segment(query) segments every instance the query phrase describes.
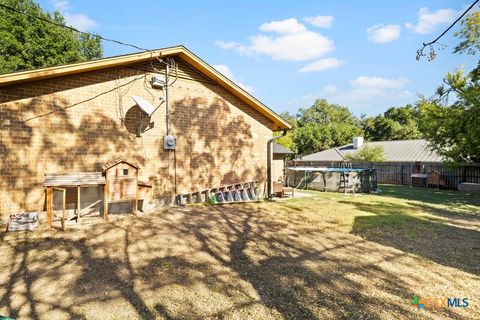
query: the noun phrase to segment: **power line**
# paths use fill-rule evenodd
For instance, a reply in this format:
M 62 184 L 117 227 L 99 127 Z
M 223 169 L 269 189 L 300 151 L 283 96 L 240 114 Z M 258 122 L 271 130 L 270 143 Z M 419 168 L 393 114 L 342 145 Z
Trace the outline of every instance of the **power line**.
M 25 123 L 35 119 L 47 116 L 53 114 L 57 112 L 64 111 L 71 108 L 82 104 L 96 99 L 99 97 L 114 91 L 122 87 L 132 84 L 136 81 L 140 79 L 144 78 L 148 75 L 146 74 L 142 75 L 138 75 L 133 79 L 123 84 L 121 84 L 111 89 L 104 91 L 86 99 L 72 104 L 67 106 L 58 108 L 54 110 L 47 112 L 43 114 L 37 115 L 27 119 L 22 120 L 25 122 Z
M 144 48 L 117 40 L 113 39 L 105 38 L 99 35 L 94 34 L 82 31 L 79 30 L 73 27 L 58 23 L 42 17 L 25 12 L 3 4 L 0 4 L 0 7 L 26 16 L 46 22 L 59 27 L 65 28 L 78 33 L 91 36 L 96 37 L 102 40 L 115 43 L 121 45 L 131 47 L 143 51 L 151 51 L 150 49 Z
M 24 12 L 6 5 L 0 3 L 0 7 L 29 17 L 43 21 L 50 24 L 76 32 L 82 34 L 98 38 L 102 40 L 111 42 L 125 46 L 131 47 L 139 50 L 149 52 L 153 55 L 153 51 L 150 49 L 144 48 L 117 40 L 113 39 L 105 38 L 99 35 L 87 32 L 81 31 L 73 27 L 58 23 L 45 18 Z M 124 84 L 122 84 L 111 89 L 100 93 L 94 96 L 68 106 L 51 111 L 41 115 L 35 116 L 31 118 L 24 120 L 25 123 L 36 118 L 47 116 L 56 112 L 65 110 L 89 101 L 91 101 L 103 95 L 107 94 L 127 85 L 133 85 L 134 82 L 142 78 L 146 79 L 146 75 L 138 76 Z M 169 62 L 165 62 L 157 57 L 157 60 L 161 63 L 169 64 Z M 175 79 L 172 83 L 166 85 L 172 85 L 176 80 L 179 74 L 175 74 Z M 158 69 L 155 68 L 151 62 L 151 64 L 155 72 L 159 73 Z M 177 67 L 175 63 L 173 65 L 177 73 Z
M 433 44 L 437 43 L 437 41 L 441 38 L 459 21 L 477 4 L 480 0 L 475 0 L 469 7 L 445 30 L 435 39 L 432 41 L 427 43 L 423 43 L 423 47 L 421 49 L 417 50 L 417 60 L 421 59 L 419 58 L 426 55 L 423 52 L 426 47 L 430 47 L 430 54 L 428 60 L 433 60 L 436 56 L 435 52 L 433 48 Z

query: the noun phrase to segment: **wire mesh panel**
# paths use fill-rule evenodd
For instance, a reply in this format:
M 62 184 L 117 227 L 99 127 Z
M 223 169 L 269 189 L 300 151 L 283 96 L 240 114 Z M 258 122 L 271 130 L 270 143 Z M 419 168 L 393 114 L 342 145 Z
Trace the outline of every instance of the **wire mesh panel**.
M 412 185 L 412 179 L 411 177 L 413 173 L 419 173 L 428 174 L 432 172 L 439 172 L 439 178 L 442 182 L 440 187 L 449 189 L 456 190 L 459 184 L 463 182 L 472 183 L 480 183 L 480 164 L 476 163 L 464 163 L 453 166 L 438 162 L 421 162 L 417 163 L 413 162 L 351 162 L 352 168 L 373 168 L 377 169 L 377 179 L 378 183 L 403 185 Z M 312 161 L 292 160 L 285 165 L 288 167 L 308 166 L 317 167 L 340 167 L 340 163 L 328 161 Z M 413 186 L 425 186 L 426 181 L 414 181 Z

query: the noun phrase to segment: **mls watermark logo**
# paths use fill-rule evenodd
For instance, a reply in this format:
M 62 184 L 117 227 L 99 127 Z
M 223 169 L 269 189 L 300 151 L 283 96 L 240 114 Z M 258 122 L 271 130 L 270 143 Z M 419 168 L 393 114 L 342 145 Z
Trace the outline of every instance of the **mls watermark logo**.
M 435 296 L 427 296 L 422 298 L 418 295 L 414 295 L 411 301 L 411 306 L 417 309 L 417 310 L 421 310 L 425 308 L 429 309 L 434 308 L 465 308 L 469 306 L 469 299 L 466 297 L 461 298 L 457 297 Z

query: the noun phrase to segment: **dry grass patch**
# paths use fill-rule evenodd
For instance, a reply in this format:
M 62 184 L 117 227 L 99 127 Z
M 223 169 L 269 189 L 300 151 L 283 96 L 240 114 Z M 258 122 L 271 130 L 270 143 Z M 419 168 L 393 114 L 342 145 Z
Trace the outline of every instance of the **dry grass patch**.
M 292 319 L 416 319 L 420 314 L 425 319 L 480 319 L 478 295 L 480 291 L 480 209 L 476 198 L 448 192 L 433 195 L 426 199 L 422 195 L 425 190 L 385 186 L 381 195 L 346 196 L 330 193 L 317 193 L 312 197 L 281 202 L 230 206 L 171 208 L 148 215 L 138 217 L 130 216 L 106 225 L 97 225 L 84 230 L 55 231 L 44 228 L 31 233 L 2 234 L 0 270 L 0 315 L 33 319 Z M 414 310 L 409 302 L 415 293 L 421 296 L 453 296 L 470 298 L 469 308 L 455 308 Z

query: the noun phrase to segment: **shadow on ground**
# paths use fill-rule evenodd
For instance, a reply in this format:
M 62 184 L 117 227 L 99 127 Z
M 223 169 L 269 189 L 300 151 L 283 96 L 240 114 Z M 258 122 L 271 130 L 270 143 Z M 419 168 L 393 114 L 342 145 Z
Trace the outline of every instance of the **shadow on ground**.
M 374 215 L 355 217 L 352 232 L 370 241 L 374 241 L 380 244 L 394 247 L 400 250 L 418 255 L 440 264 L 462 270 L 471 274 L 480 275 L 480 231 L 448 224 L 440 219 L 411 215 L 409 206 L 399 206 L 385 202 L 378 201 L 369 204 L 361 203 L 350 203 L 360 210 Z M 427 206 L 431 213 L 432 209 Z
M 150 216 L 126 218 L 108 225 L 98 225 L 91 229 L 62 232 L 47 230 L 31 233 L 4 234 L 0 246 L 6 257 L 0 262 L 0 313 L 16 318 L 48 319 L 55 318 L 203 319 L 207 318 L 234 319 L 368 319 L 411 318 L 415 316 L 408 302 L 415 292 L 408 281 L 427 281 L 410 270 L 414 261 L 403 252 L 415 252 L 409 246 L 424 244 L 405 239 L 397 243 L 394 235 L 388 235 L 373 227 L 373 234 L 365 233 L 367 224 L 389 226 L 378 216 L 357 220 L 355 232 L 368 239 L 403 250 L 388 250 L 354 235 L 338 230 L 330 224 L 308 218 L 305 213 L 286 212 L 279 203 L 247 206 L 238 206 L 173 208 Z M 466 259 L 467 271 L 473 269 L 473 259 L 463 255 L 457 259 Z M 436 258 L 424 247 L 421 253 L 430 259 Z M 450 231 L 438 226 L 437 235 L 445 235 Z M 456 313 L 446 310 L 445 315 L 451 318 L 460 318 Z M 424 222 L 407 220 L 408 227 Z M 442 251 L 448 260 L 453 257 Z M 462 237 L 475 236 L 462 233 Z
M 426 204 L 441 204 L 456 207 L 460 207 L 466 205 L 471 205 L 480 206 L 480 196 L 473 194 L 463 193 L 458 191 L 448 190 L 443 190 L 428 188 L 408 187 L 406 186 L 380 185 L 381 192 L 381 196 L 413 201 L 420 201 Z

